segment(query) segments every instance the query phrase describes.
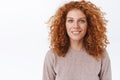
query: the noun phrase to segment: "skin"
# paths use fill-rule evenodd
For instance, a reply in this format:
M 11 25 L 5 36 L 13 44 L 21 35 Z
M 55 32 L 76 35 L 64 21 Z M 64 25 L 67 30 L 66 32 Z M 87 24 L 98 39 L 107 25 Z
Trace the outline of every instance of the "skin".
M 66 19 L 66 27 L 67 33 L 70 39 L 70 47 L 73 49 L 78 51 L 82 49 L 83 47 L 83 40 L 87 30 L 87 22 L 85 14 L 80 10 L 78 9 L 74 9 L 70 10 L 67 14 Z

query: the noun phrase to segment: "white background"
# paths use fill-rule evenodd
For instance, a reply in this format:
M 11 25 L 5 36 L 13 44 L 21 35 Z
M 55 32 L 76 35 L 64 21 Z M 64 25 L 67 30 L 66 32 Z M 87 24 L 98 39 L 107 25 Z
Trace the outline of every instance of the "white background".
M 42 80 L 42 73 L 44 57 L 46 53 L 49 48 L 48 29 L 47 22 L 50 17 L 54 14 L 58 7 L 67 2 L 71 0 L 0 0 L 0 80 Z M 120 5 L 120 1 L 118 0 L 90 0 L 103 10 L 107 15 L 105 16 L 108 21 L 107 30 L 108 40 L 109 38 L 110 43 L 107 48 L 111 61 L 112 70 L 112 74 L 113 80 L 120 80 L 120 61 L 120 36 L 119 38 L 120 30 L 120 11 L 119 9 Z

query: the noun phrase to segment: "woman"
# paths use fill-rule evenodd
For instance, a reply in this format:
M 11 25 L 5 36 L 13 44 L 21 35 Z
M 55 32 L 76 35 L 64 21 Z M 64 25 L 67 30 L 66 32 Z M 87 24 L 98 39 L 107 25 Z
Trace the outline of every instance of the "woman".
M 59 8 L 55 15 L 50 19 L 51 24 L 50 27 L 50 36 L 51 42 L 50 47 L 51 49 L 47 52 L 44 63 L 43 76 L 43 80 L 111 80 L 111 71 L 110 60 L 108 54 L 106 50 L 106 45 L 107 47 L 108 42 L 106 34 L 106 21 L 101 10 L 92 3 L 87 1 L 83 1 L 72 1 L 66 4 Z

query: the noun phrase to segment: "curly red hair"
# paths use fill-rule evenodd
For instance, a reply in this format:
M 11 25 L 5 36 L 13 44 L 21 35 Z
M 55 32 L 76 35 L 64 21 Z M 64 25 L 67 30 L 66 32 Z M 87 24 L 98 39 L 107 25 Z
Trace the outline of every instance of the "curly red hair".
M 65 55 L 67 52 L 69 48 L 70 44 L 69 35 L 68 37 L 65 24 L 66 20 L 66 17 L 68 12 L 73 9 L 78 9 L 82 11 L 86 16 L 87 17 L 87 21 L 88 25 L 87 32 L 84 38 L 84 46 L 87 52 L 95 58 L 102 58 L 103 55 L 106 47 L 109 42 L 108 42 L 106 34 L 106 24 L 107 22 L 102 11 L 97 6 L 92 3 L 91 2 L 82 0 L 83 1 L 72 1 L 68 3 L 67 3 L 59 8 L 56 13 L 55 15 L 50 18 L 50 41 L 51 39 L 50 43 L 50 47 L 54 52 L 55 53 L 60 56 L 65 56 Z

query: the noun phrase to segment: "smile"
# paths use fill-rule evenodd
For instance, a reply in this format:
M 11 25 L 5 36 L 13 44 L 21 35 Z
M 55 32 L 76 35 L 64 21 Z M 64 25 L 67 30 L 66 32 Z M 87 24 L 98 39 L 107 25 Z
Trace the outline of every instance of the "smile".
M 72 31 L 72 34 L 76 35 L 80 34 L 81 31 Z

